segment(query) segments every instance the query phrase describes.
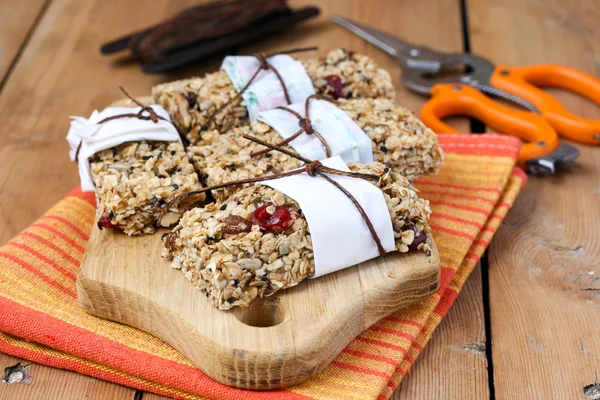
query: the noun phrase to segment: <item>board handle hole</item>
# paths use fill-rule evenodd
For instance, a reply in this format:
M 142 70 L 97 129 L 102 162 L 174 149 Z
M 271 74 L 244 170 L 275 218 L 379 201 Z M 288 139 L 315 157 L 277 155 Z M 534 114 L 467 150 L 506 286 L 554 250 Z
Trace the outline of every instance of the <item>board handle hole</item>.
M 284 322 L 287 318 L 287 313 L 285 308 L 281 302 L 279 297 L 272 297 L 258 298 L 252 302 L 250 306 L 245 308 L 237 308 L 233 310 L 236 317 L 239 321 L 247 325 L 255 327 L 271 327 L 276 326 Z

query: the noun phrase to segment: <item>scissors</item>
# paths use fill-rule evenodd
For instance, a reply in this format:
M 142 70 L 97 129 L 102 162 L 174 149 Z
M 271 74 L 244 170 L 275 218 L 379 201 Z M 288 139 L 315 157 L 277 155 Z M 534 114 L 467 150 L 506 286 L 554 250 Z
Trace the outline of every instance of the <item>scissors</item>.
M 580 143 L 600 145 L 600 120 L 590 120 L 573 115 L 553 97 L 539 88 L 545 86 L 564 88 L 590 99 L 600 105 L 600 80 L 584 72 L 560 65 L 539 65 L 517 68 L 495 65 L 485 58 L 469 53 L 451 53 L 439 52 L 426 47 L 414 45 L 391 35 L 336 15 L 333 21 L 394 57 L 403 67 L 402 82 L 411 90 L 431 97 L 421 110 L 420 119 L 437 133 L 459 133 L 444 122 L 443 118 L 460 115 L 476 118 L 497 131 L 519 137 L 525 142 L 519 155 L 519 163 L 535 174 L 552 174 L 559 168 L 570 165 L 579 154 L 579 150 L 568 144 L 559 144 L 558 135 Z M 523 110 L 506 107 L 487 96 L 500 98 L 520 106 Z M 447 72 L 461 68 L 453 76 L 448 76 Z

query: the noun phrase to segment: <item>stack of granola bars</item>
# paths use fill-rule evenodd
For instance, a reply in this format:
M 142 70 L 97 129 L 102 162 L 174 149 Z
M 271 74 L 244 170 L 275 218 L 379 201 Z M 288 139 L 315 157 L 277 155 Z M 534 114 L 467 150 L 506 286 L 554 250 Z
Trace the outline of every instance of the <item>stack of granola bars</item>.
M 145 140 L 129 142 L 98 152 L 89 161 L 101 216 L 97 226 L 101 228 L 116 228 L 128 235 L 153 234 L 159 225 L 176 227 L 164 236 L 165 256 L 220 309 L 249 305 L 257 296 L 266 296 L 295 285 L 315 273 L 314 253 L 309 226 L 299 204 L 284 193 L 266 186 L 237 185 L 210 191 L 173 204 L 173 200 L 186 193 L 210 186 L 289 171 L 303 165 L 298 159 L 277 151 L 268 151 L 255 155 L 265 147 L 243 136 L 248 135 L 272 144 L 282 143 L 281 133 L 260 120 L 250 121 L 244 101 L 226 73 L 219 71 L 204 76 L 162 84 L 153 88 L 151 102 L 163 106 L 180 133 L 190 143 L 185 148 L 178 142 L 149 141 Z M 428 253 L 430 249 L 428 219 L 431 212 L 427 201 L 420 199 L 409 181 L 423 174 L 436 174 L 442 163 L 443 155 L 434 133 L 409 111 L 394 103 L 395 92 L 388 72 L 378 67 L 374 60 L 364 55 L 338 49 L 328 53 L 326 57 L 303 60 L 303 65 L 316 93 L 324 95 L 341 110 L 370 138 L 374 162 L 368 165 L 350 163 L 350 170 L 376 176 L 391 218 L 396 252 L 421 251 Z M 293 146 L 287 142 L 282 148 L 293 151 Z

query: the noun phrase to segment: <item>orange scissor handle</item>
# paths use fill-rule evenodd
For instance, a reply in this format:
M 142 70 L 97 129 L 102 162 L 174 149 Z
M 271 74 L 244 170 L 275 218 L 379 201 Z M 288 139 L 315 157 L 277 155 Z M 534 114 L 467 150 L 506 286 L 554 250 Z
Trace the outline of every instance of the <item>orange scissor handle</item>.
M 589 99 L 600 105 L 600 79 L 578 70 L 560 65 L 535 65 L 527 67 L 513 68 L 502 66 L 497 66 L 490 80 L 492 86 L 523 98 L 537 107 L 541 113 L 553 126 L 559 135 L 581 143 L 600 145 L 600 120 L 594 120 L 582 118 L 571 113 L 556 99 L 537 87 L 557 87 L 571 91 Z
M 464 84 L 436 84 L 431 90 L 432 97 L 423 107 L 420 117 L 424 123 L 437 133 L 460 133 L 441 120 L 451 116 L 466 116 L 478 119 L 498 132 L 516 136 L 527 142 L 521 149 L 519 156 L 519 162 L 523 165 L 528 160 L 537 158 L 550 153 L 558 146 L 558 136 L 552 126 L 542 117 L 534 113 L 509 108 L 494 101 L 471 86 Z

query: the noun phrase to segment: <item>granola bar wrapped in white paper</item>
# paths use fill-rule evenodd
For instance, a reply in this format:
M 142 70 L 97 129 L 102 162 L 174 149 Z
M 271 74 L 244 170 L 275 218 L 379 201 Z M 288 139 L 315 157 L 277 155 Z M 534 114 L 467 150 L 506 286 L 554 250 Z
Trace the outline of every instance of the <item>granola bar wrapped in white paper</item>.
M 289 178 L 284 178 L 244 188 L 224 201 L 193 209 L 185 213 L 173 231 L 164 237 L 167 257 L 172 259 L 172 266 L 181 270 L 188 279 L 203 292 L 214 306 L 224 310 L 237 306 L 245 307 L 258 297 L 269 296 L 279 291 L 296 285 L 305 279 L 348 267 L 358 262 L 378 255 L 372 236 L 366 235 L 365 222 L 356 209 L 339 213 L 330 211 L 341 204 L 329 204 L 319 215 L 323 220 L 315 222 L 310 210 L 287 194 L 266 185 L 280 186 L 276 183 Z M 418 251 L 429 252 L 431 242 L 430 229 L 427 223 L 431 212 L 428 201 L 419 198 L 408 181 L 378 162 L 369 165 L 349 164 L 350 171 L 376 175 L 379 179 L 374 184 L 380 191 L 381 203 L 377 203 L 367 192 L 352 192 L 355 197 L 365 208 L 386 251 Z M 360 237 L 361 258 L 353 254 L 345 259 L 338 249 L 340 237 L 349 235 L 348 230 L 357 228 L 355 239 Z M 346 198 L 334 197 L 340 193 L 333 185 L 319 188 L 319 197 L 324 203 L 335 198 L 337 202 L 351 202 Z M 322 177 L 306 177 L 318 184 L 326 184 Z M 323 239 L 323 235 L 330 236 L 330 240 Z M 334 265 L 338 260 L 343 263 Z
M 371 160 L 379 161 L 411 180 L 419 176 L 437 173 L 443 162 L 443 153 L 438 143 L 437 136 L 409 111 L 387 99 L 344 99 L 337 102 L 339 109 L 370 141 Z M 299 161 L 282 153 L 274 152 L 254 156 L 250 155 L 265 148 L 255 142 L 245 139 L 242 135 L 247 134 L 273 144 L 280 143 L 284 137 L 271 126 L 259 121 L 221 134 L 215 131 L 206 132 L 199 144 L 188 147 L 187 152 L 205 184 L 211 186 L 226 182 L 294 169 L 300 165 Z M 323 136 L 344 134 L 358 139 L 347 142 L 356 144 L 357 159 L 343 158 L 347 162 L 359 161 L 365 163 L 371 162 L 359 141 L 360 134 L 345 128 L 337 115 L 340 128 L 320 131 Z M 304 133 L 285 147 L 303 153 L 303 139 L 313 146 L 321 146 L 314 135 L 309 136 Z M 234 193 L 239 188 L 229 187 L 213 191 L 213 195 L 219 202 Z M 306 157 L 313 159 L 325 158 L 316 153 L 304 153 Z M 312 107 L 326 102 L 312 99 L 310 104 L 312 114 Z M 318 122 L 313 124 L 316 130 L 321 127 Z
M 189 161 L 185 153 L 178 133 L 169 120 L 169 116 L 163 108 L 155 105 L 151 107 L 155 114 L 151 117 L 147 111 L 140 113 L 141 107 L 111 107 L 99 112 L 95 111 L 90 118 L 74 117 L 67 138 L 71 146 L 71 158 L 78 163 L 83 191 L 96 191 L 98 205 L 101 215 L 98 224 L 99 228 L 117 228 L 129 235 L 149 234 L 155 232 L 157 219 L 169 201 L 180 194 L 199 189 L 201 186 L 193 166 Z M 183 203 L 162 221 L 168 225 L 176 222 L 178 218 L 190 205 Z
M 166 83 L 154 87 L 152 93 L 156 102 L 166 109 L 181 132 L 185 133 L 191 144 L 197 143 L 204 134 L 202 127 L 207 125 L 208 129 L 224 132 L 249 122 L 248 111 L 242 98 L 238 97 L 238 91 L 225 69 L 199 77 Z M 318 93 L 327 94 L 337 98 L 382 97 L 394 99 L 395 93 L 389 73 L 378 67 L 375 61 L 370 57 L 340 49 L 329 52 L 325 58 L 315 58 L 302 61 L 305 70 L 312 83 L 313 89 Z M 276 91 L 282 86 L 277 82 L 272 86 Z M 209 119 L 214 112 L 223 106 L 221 110 Z M 302 93 L 307 93 L 306 88 L 302 88 Z
M 288 55 L 281 54 L 273 56 L 267 59 L 273 70 L 265 70 L 260 68 L 260 60 L 252 56 L 226 56 L 220 68 L 226 72 L 237 91 L 241 93 L 251 121 L 255 120 L 257 114 L 261 111 L 270 110 L 280 106 L 288 105 L 286 95 L 292 103 L 299 102 L 314 94 L 312 83 L 300 61 L 295 60 Z
M 73 116 L 67 138 L 70 145 L 70 158 L 78 163 L 82 189 L 84 191 L 94 191 L 94 186 L 90 172 L 89 158 L 99 151 L 111 148 L 128 141 L 154 140 L 159 141 L 173 141 L 182 143 L 177 131 L 171 122 L 167 113 L 162 107 L 155 105 L 150 107 L 155 116 L 155 121 L 149 118 L 148 111 L 144 114 L 141 107 L 109 107 L 99 112 L 95 110 L 89 118 Z M 141 112 L 140 118 L 134 117 Z M 124 115 L 129 115 L 129 117 L 119 118 Z

